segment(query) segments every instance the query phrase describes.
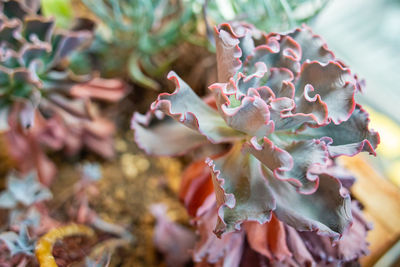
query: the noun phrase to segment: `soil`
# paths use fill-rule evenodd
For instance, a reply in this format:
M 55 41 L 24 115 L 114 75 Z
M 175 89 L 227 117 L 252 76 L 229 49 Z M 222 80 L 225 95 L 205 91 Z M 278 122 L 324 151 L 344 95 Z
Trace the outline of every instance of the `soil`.
M 189 218 L 185 209 L 177 198 L 177 193 L 179 189 L 180 178 L 183 166 L 180 160 L 165 157 L 157 158 L 149 157 L 139 150 L 132 140 L 132 132 L 128 131 L 118 135 L 115 140 L 116 154 L 115 160 L 101 163 L 102 177 L 96 184 L 97 192 L 91 193 L 88 189 L 90 207 L 94 209 L 103 220 L 123 226 L 133 235 L 135 239 L 133 243 L 118 247 L 111 257 L 110 266 L 165 266 L 162 256 L 157 251 L 153 243 L 153 231 L 155 220 L 148 210 L 151 204 L 162 202 L 168 206 L 168 215 L 172 220 L 188 226 Z M 67 266 L 72 263 L 81 261 L 85 255 L 90 254 L 91 247 L 101 242 L 101 233 L 99 233 L 100 238 L 97 242 L 90 242 L 81 238 L 71 238 L 58 243 L 52 251 L 60 266 Z M 58 208 L 54 212 L 53 216 L 63 220 L 64 215 L 61 200 L 73 190 L 74 183 L 79 179 L 79 174 L 73 163 L 64 162 L 60 167 L 59 174 L 51 189 L 55 197 L 51 205 Z

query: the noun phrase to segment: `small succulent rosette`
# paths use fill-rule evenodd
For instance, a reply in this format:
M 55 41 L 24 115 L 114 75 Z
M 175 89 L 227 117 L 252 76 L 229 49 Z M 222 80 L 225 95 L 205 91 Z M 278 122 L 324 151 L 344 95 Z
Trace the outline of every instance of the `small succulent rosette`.
M 143 0 L 128 1 L 124 0 L 82 0 L 86 6 L 99 21 L 97 37 L 91 51 L 94 56 L 103 60 L 100 68 L 103 73 L 114 75 L 128 75 L 131 80 L 142 87 L 159 91 L 160 87 L 155 78 L 159 78 L 160 74 L 164 73 L 180 53 L 177 48 L 183 42 L 189 39 L 196 44 L 203 41 L 193 34 L 196 29 L 195 18 L 192 10 L 190 1 L 172 0 L 155 0 L 151 1 Z
M 40 1 L 14 0 L 0 2 L 1 11 L 0 16 L 0 131 L 6 131 L 13 136 L 8 143 L 15 144 L 16 135 L 31 141 L 37 140 L 49 148 L 54 150 L 65 148 L 66 152 L 71 154 L 76 153 L 84 145 L 104 157 L 109 157 L 113 155 L 112 142 L 112 135 L 115 130 L 113 124 L 106 119 L 101 117 L 100 113 L 92 103 L 91 99 L 109 102 L 115 102 L 121 99 L 127 92 L 127 87 L 120 80 L 107 80 L 96 77 L 92 74 L 78 75 L 73 72 L 70 67 L 69 57 L 76 51 L 90 44 L 93 34 L 88 30 L 63 30 L 55 28 L 54 18 L 44 18 L 39 13 Z M 26 128 L 30 128 L 31 133 L 27 133 Z
M 379 134 L 368 128 L 369 120 L 367 112 L 355 100 L 355 94 L 361 91 L 363 85 L 347 66 L 337 59 L 320 37 L 315 35 L 306 25 L 285 34 L 272 33 L 264 34 L 250 25 L 239 23 L 235 24 L 222 24 L 215 28 L 218 75 L 218 82 L 208 86 L 215 100 L 206 102 L 195 94 L 188 85 L 173 72 L 167 77 L 175 82 L 176 90 L 171 94 L 161 93 L 146 115 L 135 114 L 131 122 L 137 144 L 149 154 L 162 155 L 182 155 L 201 146 L 218 147 L 228 144 L 228 148 L 222 153 L 210 153 L 206 162 L 211 171 L 217 209 L 217 222 L 214 231 L 217 236 L 240 230 L 243 222 L 269 223 L 273 218 L 298 231 L 312 231 L 337 241 L 346 233 L 353 221 L 350 195 L 331 169 L 333 160 L 341 155 L 352 156 L 364 151 L 374 154 L 379 141 Z
M 110 82 L 103 81 L 104 86 L 99 86 L 99 81 L 93 80 L 93 75 L 76 75 L 69 67 L 68 57 L 74 52 L 89 44 L 92 39 L 92 33 L 87 30 L 63 30 L 55 28 L 54 18 L 45 18 L 39 14 L 40 1 L 14 0 L 0 2 L 0 107 L 1 125 L 6 125 L 7 116 L 12 108 L 18 109 L 21 124 L 27 128 L 34 124 L 35 111 L 39 106 L 45 117 L 48 117 L 55 112 L 65 117 L 71 115 L 76 118 L 90 119 L 87 100 L 89 97 L 103 99 L 112 94 L 110 101 L 115 101 L 115 93 L 118 99 L 122 97 L 126 88 L 120 81 L 111 81 L 113 87 L 109 88 Z M 104 95 L 100 95 L 98 91 L 104 91 Z M 88 93 L 88 87 L 91 87 L 91 93 Z M 112 91 L 109 95 L 106 91 Z

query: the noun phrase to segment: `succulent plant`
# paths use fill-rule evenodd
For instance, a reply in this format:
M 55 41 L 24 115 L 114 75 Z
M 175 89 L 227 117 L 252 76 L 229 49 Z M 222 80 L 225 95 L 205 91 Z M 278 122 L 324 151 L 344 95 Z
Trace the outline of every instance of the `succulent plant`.
M 342 155 L 353 156 L 363 151 L 374 154 L 379 141 L 379 134 L 368 128 L 368 114 L 355 100 L 354 95 L 361 90 L 362 84 L 349 68 L 334 56 L 322 39 L 305 26 L 284 34 L 273 33 L 264 34 L 250 25 L 242 23 L 220 24 L 215 30 L 217 54 L 218 82 L 209 86 L 214 99 L 205 101 L 197 96 L 184 81 L 173 72 L 167 77 L 176 83 L 176 92 L 160 94 L 146 115 L 135 114 L 131 122 L 137 144 L 149 154 L 162 155 L 182 155 L 203 145 L 208 156 L 206 163 L 211 171 L 216 201 L 218 220 L 214 231 L 217 236 L 223 236 L 241 229 L 242 224 L 253 221 L 263 225 L 275 218 L 285 225 L 299 231 L 312 231 L 337 241 L 346 233 L 353 221 L 350 195 L 343 186 L 336 172 L 332 171 L 333 160 Z M 191 194 L 202 192 L 200 181 Z M 200 167 L 197 173 L 204 175 Z M 203 201 L 199 199 L 197 205 Z
M 228 21 L 238 21 L 238 20 L 250 22 L 259 29 L 265 31 L 282 31 L 296 26 L 302 23 L 306 23 L 311 19 L 326 5 L 327 1 L 325 0 L 281 0 L 277 1 L 237 0 L 220 1 L 222 0 L 210 1 L 197 1 L 206 3 L 206 10 L 209 19 L 217 23 Z
M 33 122 L 34 111 L 42 101 L 54 103 L 67 102 L 66 97 L 70 88 L 78 82 L 88 81 L 88 76 L 79 77 L 70 72 L 63 61 L 75 50 L 91 40 L 91 33 L 87 31 L 66 31 L 54 30 L 54 19 L 41 17 L 38 13 L 40 1 L 1 1 L 1 53 L 2 57 L 0 64 L 1 87 L 0 91 L 1 99 L 0 106 L 2 110 L 9 109 L 14 103 L 21 103 L 23 107 L 20 113 L 20 120 L 24 126 L 29 127 Z
M 0 240 L 4 242 L 10 252 L 11 257 L 17 254 L 24 254 L 28 256 L 33 256 L 34 249 L 35 245 L 35 242 L 30 238 L 29 233 L 27 227 L 27 225 L 23 224 L 21 226 L 18 234 L 13 231 L 4 232 L 0 234 Z M 1 259 L 0 259 L 1 262 L 3 260 Z
M 99 22 L 96 39 L 91 49 L 95 61 L 99 61 L 101 71 L 107 75 L 112 76 L 124 74 L 130 76 L 133 81 L 147 88 L 160 89 L 160 85 L 157 81 L 183 53 L 191 53 L 192 49 L 187 49 L 182 45 L 190 43 L 196 46 L 205 46 L 213 50 L 206 37 L 206 24 L 230 20 L 246 20 L 258 25 L 262 25 L 264 30 L 286 30 L 313 17 L 325 4 L 326 0 L 261 1 L 246 1 L 240 0 L 218 1 L 197 0 L 193 1 L 185 0 L 159 0 L 155 1 L 123 0 L 103 0 L 99 1 L 93 0 L 83 0 L 83 2 Z
M 155 89 L 159 88 L 158 83 L 148 76 L 150 74 L 153 78 L 164 73 L 165 69 L 177 56 L 173 48 L 180 41 L 189 36 L 189 33 L 195 30 L 195 25 L 188 23 L 192 18 L 193 13 L 185 1 L 163 0 L 151 1 L 139 0 L 103 0 L 99 1 L 93 0 L 83 0 L 83 2 L 88 8 L 100 21 L 97 39 L 92 48 L 95 55 L 103 59 L 101 63 L 102 72 L 109 75 L 126 74 L 135 82 L 148 88 Z
M 52 196 L 51 192 L 48 189 L 38 182 L 37 178 L 35 173 L 31 172 L 25 177 L 21 178 L 17 175 L 12 173 L 8 176 L 7 181 L 7 191 L 1 192 L 0 195 L 1 205 L 0 203 L 0 208 L 12 209 L 17 207 L 17 205 L 21 204 L 25 206 L 30 206 L 35 203 L 50 199 Z
M 27 144 L 36 142 L 35 149 L 29 149 L 34 154 L 40 150 L 41 143 L 54 150 L 65 148 L 67 152 L 75 153 L 84 145 L 105 157 L 109 157 L 113 155 L 112 142 L 112 136 L 115 127 L 106 119 L 100 117 L 98 112 L 90 100 L 94 99 L 110 102 L 116 102 L 126 94 L 126 87 L 120 80 L 106 80 L 96 77 L 90 73 L 78 75 L 71 70 L 69 64 L 69 58 L 72 53 L 89 44 L 92 39 L 92 33 L 87 30 L 63 30 L 55 28 L 54 19 L 42 17 L 39 13 L 40 1 L 23 1 L 11 0 L 0 2 L 1 11 L 0 20 L 1 51 L 0 70 L 0 115 L 2 129 L 10 132 L 9 143 L 15 145 L 16 137 L 20 140 L 19 144 L 26 143 L 25 147 L 31 146 Z M 23 126 L 20 130 L 17 121 Z M 33 127 L 36 121 L 39 127 Z M 32 128 L 28 132 L 23 128 Z

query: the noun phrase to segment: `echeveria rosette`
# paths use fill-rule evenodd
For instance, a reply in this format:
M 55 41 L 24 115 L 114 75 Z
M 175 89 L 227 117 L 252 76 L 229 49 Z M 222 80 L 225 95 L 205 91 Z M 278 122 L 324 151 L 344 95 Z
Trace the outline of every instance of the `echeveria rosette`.
M 313 231 L 337 240 L 352 223 L 350 196 L 328 168 L 332 158 L 342 155 L 352 156 L 362 151 L 368 151 L 371 155 L 379 142 L 379 135 L 368 128 L 368 115 L 355 101 L 354 96 L 361 86 L 358 80 L 343 63 L 338 61 L 319 36 L 313 34 L 309 28 L 304 26 L 286 34 L 262 34 L 249 24 L 221 24 L 215 28 L 218 70 L 218 82 L 209 87 L 215 99 L 216 109 L 201 99 L 172 71 L 168 77 L 176 83 L 176 90 L 172 94 L 162 93 L 151 107 L 151 111 L 145 116 L 135 114 L 132 123 L 138 145 L 149 153 L 161 155 L 180 155 L 205 143 L 220 144 L 231 143 L 231 148 L 222 156 L 209 155 L 214 159 L 206 159 L 210 167 L 218 206 L 218 222 L 214 233 L 218 235 L 240 229 L 242 223 L 246 221 L 256 221 L 261 224 L 271 221 L 272 211 L 279 220 L 299 231 Z
M 92 34 L 87 31 L 62 31 L 54 29 L 54 19 L 41 17 L 38 13 L 40 5 L 36 4 L 32 5 L 29 1 L 19 1 L 11 0 L 1 2 L 2 13 L 0 19 L 1 23 L 0 32 L 1 40 L 0 81 L 1 109 L 5 109 L 16 103 L 22 103 L 24 108 L 21 112 L 21 123 L 28 127 L 33 123 L 34 111 L 40 103 L 42 97 L 51 102 L 53 98 L 63 98 L 64 102 L 68 102 L 65 95 L 72 86 L 78 82 L 89 81 L 87 76 L 76 76 L 63 65 L 63 61 L 75 50 L 90 41 Z
M 104 99 L 109 94 L 103 89 L 105 97 L 86 93 L 87 90 L 97 93 L 99 86 L 93 83 L 93 76 L 89 74 L 85 75 L 76 75 L 69 67 L 68 58 L 72 53 L 89 44 L 92 38 L 92 33 L 87 30 L 63 30 L 55 28 L 54 19 L 42 17 L 39 13 L 40 1 L 21 1 L 12 0 L 0 2 L 1 11 L 0 18 L 0 109 L 2 114 L 9 113 L 10 107 L 20 106 L 20 120 L 22 125 L 29 128 L 33 123 L 35 108 L 50 109 L 47 113 L 57 113 L 55 109 L 60 108 L 73 116 L 90 120 L 87 97 Z M 111 82 L 119 82 L 120 84 L 111 88 L 112 93 L 111 100 L 120 99 L 124 94 L 125 88 L 119 81 L 103 80 L 106 88 Z
M 71 68 L 70 57 L 73 53 L 89 44 L 92 39 L 92 33 L 88 30 L 63 30 L 55 28 L 54 18 L 46 18 L 40 15 L 40 1 L 9 0 L 0 2 L 1 13 L 0 20 L 0 130 L 5 130 L 13 135 L 17 134 L 21 140 L 25 138 L 28 143 L 36 140 L 37 146 L 43 145 L 52 150 L 64 149 L 68 153 L 74 154 L 80 150 L 82 146 L 86 146 L 96 153 L 106 158 L 112 157 L 114 152 L 112 146 L 112 136 L 115 131 L 114 126 L 111 122 L 101 116 L 90 100 L 94 99 L 106 102 L 117 102 L 127 93 L 127 86 L 119 80 L 111 79 L 101 79 L 92 73 L 76 75 Z M 36 136 L 36 138 L 27 137 L 29 135 Z M 28 132 L 24 130 L 30 128 Z

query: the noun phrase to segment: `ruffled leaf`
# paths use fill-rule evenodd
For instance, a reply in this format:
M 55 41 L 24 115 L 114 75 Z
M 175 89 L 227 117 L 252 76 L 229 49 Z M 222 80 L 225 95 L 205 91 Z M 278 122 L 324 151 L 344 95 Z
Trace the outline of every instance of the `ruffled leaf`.
M 228 125 L 234 129 L 242 132 L 246 133 L 251 136 L 256 136 L 260 137 L 265 136 L 273 132 L 273 123 L 269 120 L 270 116 L 269 110 L 267 104 L 260 97 L 256 96 L 247 96 L 242 99 L 240 106 L 236 107 L 227 107 L 223 104 L 222 109 L 225 114 L 225 119 Z
M 332 120 L 336 125 L 348 119 L 354 110 L 356 103 L 354 97 L 356 90 L 356 82 L 348 69 L 344 69 L 339 63 L 331 62 L 325 65 L 315 61 L 313 62 L 307 62 L 303 64 L 299 80 L 296 85 L 296 96 L 300 98 L 296 102 L 296 112 L 315 114 L 314 110 L 325 110 L 325 117 L 317 116 L 318 119 L 317 124 L 324 124 L 327 119 Z
M 151 106 L 152 110 L 159 110 L 175 119 L 191 129 L 199 131 L 203 135 L 207 137 L 211 142 L 216 143 L 231 141 L 241 136 L 241 133 L 236 131 L 228 126 L 218 113 L 210 107 L 192 91 L 190 87 L 173 72 L 169 72 L 168 78 L 175 81 L 176 87 L 175 93 L 169 94 L 165 93 L 159 95 L 158 99 Z
M 274 123 L 274 130 L 277 131 L 294 130 L 299 128 L 306 123 L 313 123 L 318 120 L 314 114 L 294 113 L 295 107 L 295 103 L 292 98 L 284 97 L 279 98 L 271 99 L 269 107 L 271 115 L 271 119 Z
M 367 112 L 358 105 L 357 106 L 351 116 L 348 120 L 338 125 L 331 123 L 326 126 L 317 128 L 308 128 L 298 134 L 303 134 L 317 138 L 328 137 L 329 140 L 328 145 L 328 149 L 330 156 L 335 157 L 343 155 L 353 156 L 363 151 L 365 151 L 375 155 L 375 150 L 380 141 L 379 134 L 373 130 L 369 130 L 368 126 L 369 122 L 369 116 Z
M 272 89 L 273 93 L 274 91 L 274 96 L 277 98 L 285 97 L 293 99 L 294 97 L 295 89 L 293 84 L 292 83 L 294 77 L 292 72 L 285 68 L 275 68 L 275 67 L 269 69 L 268 79 L 265 85 Z
M 238 71 L 242 64 L 240 59 L 242 55 L 242 51 L 239 46 L 239 36 L 235 33 L 230 24 L 222 24 L 217 28 L 215 28 L 215 33 L 217 61 L 218 78 L 218 82 L 228 82 L 230 78 L 234 76 L 237 71 Z
M 269 191 L 268 186 L 261 173 L 256 159 L 248 154 L 242 154 L 240 150 L 240 146 L 236 145 L 225 155 L 215 160 L 208 160 L 208 163 L 212 170 L 214 187 L 219 208 L 218 212 L 219 220 L 214 232 L 219 236 L 224 233 L 240 229 L 241 222 L 248 221 L 256 221 L 262 224 L 270 220 L 271 216 L 271 212 L 275 207 L 275 201 Z
M 268 69 L 275 67 L 276 68 L 285 68 L 291 71 L 295 76 L 300 70 L 300 65 L 301 49 L 299 45 L 289 36 L 283 36 L 275 34 L 270 34 L 266 40 L 266 44 L 257 46 L 254 50 L 253 54 L 249 56 L 246 60 L 245 65 L 245 70 L 251 72 L 255 63 L 260 62 L 265 63 Z
M 328 156 L 327 149 L 325 143 L 317 140 L 298 141 L 286 146 L 282 149 L 274 145 L 266 136 L 262 145 L 258 143 L 256 138 L 253 138 L 250 142 L 244 145 L 244 150 L 252 154 L 274 173 L 274 175 L 277 179 L 287 181 L 296 187 L 300 193 L 307 194 L 313 193 L 318 188 L 318 175 L 327 164 Z
M 302 54 L 300 63 L 302 63 L 307 60 L 314 61 L 318 61 L 322 63 L 327 63 L 332 60 L 335 60 L 335 57 L 332 51 L 329 50 L 326 43 L 324 41 L 320 36 L 314 34 L 310 28 L 305 25 L 301 25 L 303 27 L 295 29 L 292 33 L 288 33 L 301 47 Z
M 319 187 L 314 193 L 309 195 L 299 194 L 294 186 L 287 182 L 276 179 L 271 171 L 264 167 L 262 169 L 268 184 L 268 188 L 270 189 L 270 193 L 276 201 L 276 208 L 274 212 L 278 219 L 300 231 L 315 231 L 321 235 L 326 235 L 337 240 L 350 225 L 352 221 L 350 196 L 346 194 L 342 194 L 340 182 L 334 178 L 324 174 L 319 175 Z
M 355 202 L 352 202 L 352 212 L 354 216 L 354 222 L 343 237 L 334 246 L 328 237 L 316 235 L 311 232 L 300 232 L 299 234 L 310 253 L 313 255 L 316 260 L 322 264 L 334 263 L 339 264 L 356 260 L 368 253 L 368 244 L 366 240 L 367 231 L 370 230 L 370 225 L 365 220 Z

